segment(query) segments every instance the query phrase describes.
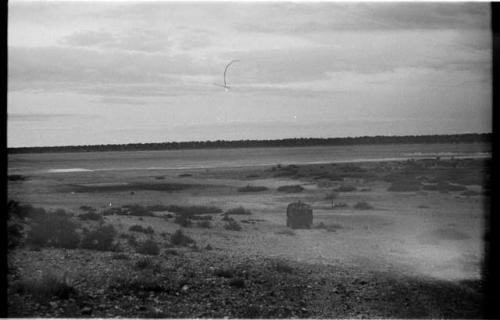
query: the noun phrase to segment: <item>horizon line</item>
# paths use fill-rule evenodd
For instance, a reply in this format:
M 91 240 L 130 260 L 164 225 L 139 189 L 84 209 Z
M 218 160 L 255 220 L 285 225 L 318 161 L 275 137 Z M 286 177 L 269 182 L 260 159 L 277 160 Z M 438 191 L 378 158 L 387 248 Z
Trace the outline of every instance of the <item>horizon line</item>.
M 470 132 L 466 133 L 442 134 L 430 134 L 408 135 L 385 135 L 363 136 L 326 137 L 294 137 L 274 139 L 248 139 L 226 140 L 222 139 L 212 140 L 201 140 L 179 141 L 148 142 L 132 142 L 108 144 L 88 144 L 66 145 L 56 145 L 34 146 L 7 147 L 7 150 L 29 149 L 34 148 L 64 148 L 87 147 L 109 147 L 116 146 L 139 145 L 150 145 L 173 144 L 196 143 L 209 143 L 226 142 L 230 143 L 243 142 L 273 142 L 293 140 L 321 140 L 344 139 L 376 138 L 390 138 L 421 137 L 438 137 L 455 136 L 478 135 L 491 135 L 493 132 Z

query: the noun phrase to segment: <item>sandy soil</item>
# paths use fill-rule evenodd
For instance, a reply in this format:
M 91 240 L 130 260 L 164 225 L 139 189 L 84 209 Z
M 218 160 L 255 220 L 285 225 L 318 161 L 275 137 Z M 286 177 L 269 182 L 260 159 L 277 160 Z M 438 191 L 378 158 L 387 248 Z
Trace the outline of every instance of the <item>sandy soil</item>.
M 180 248 L 181 255 L 167 258 L 153 257 L 161 260 L 165 268 L 175 269 L 176 263 L 183 268 L 193 269 L 214 287 L 207 288 L 198 278 L 190 284 L 199 290 L 191 295 L 176 287 L 182 296 L 158 294 L 157 303 L 136 301 L 138 295 L 132 295 L 131 305 L 147 305 L 146 309 L 124 308 L 121 302 L 119 309 L 108 310 L 117 298 L 112 295 L 100 304 L 88 299 L 88 292 L 98 289 L 99 280 L 89 278 L 87 265 L 95 269 L 94 273 L 120 274 L 131 268 L 138 255 L 125 246 L 130 257 L 125 265 L 112 259 L 113 253 L 103 253 L 80 249 L 70 250 L 45 248 L 40 251 L 32 251 L 27 246 L 16 249 L 9 254 L 9 261 L 16 270 L 13 282 L 56 265 L 92 283 L 78 291 L 87 293 L 87 298 L 74 298 L 75 306 L 67 301 L 35 306 L 27 303 L 27 297 L 17 293 L 11 296 L 12 315 L 37 316 L 71 316 L 150 315 L 153 304 L 158 315 L 177 317 L 362 317 L 479 317 L 481 313 L 481 290 L 476 286 L 480 278 L 483 244 L 484 216 L 488 209 L 487 161 L 482 160 L 444 160 L 436 162 L 403 162 L 348 164 L 321 164 L 292 167 L 257 167 L 184 170 L 43 173 L 30 175 L 24 181 L 9 181 L 9 198 L 47 209 L 63 208 L 77 215 L 81 213 L 80 206 L 85 205 L 101 210 L 111 207 L 118 208 L 128 204 L 154 205 L 161 204 L 216 206 L 224 211 L 239 206 L 251 210 L 252 216 L 233 216 L 243 228 L 240 232 L 226 230 L 220 214 L 213 215 L 212 228 L 206 229 L 194 227 L 184 228 L 184 232 L 196 240 L 198 249 Z M 114 225 L 120 233 L 127 234 L 130 226 L 137 224 L 154 229 L 153 239 L 165 247 L 171 234 L 180 226 L 164 216 L 167 212 L 158 212 L 156 217 L 114 215 L 104 216 L 105 223 Z M 299 199 L 313 206 L 314 225 L 312 229 L 289 230 L 286 226 L 286 205 Z M 233 267 L 245 266 L 247 272 L 256 272 L 256 276 L 244 277 L 249 297 L 224 283 L 205 268 L 220 268 L 222 264 Z M 417 180 L 423 185 L 444 181 L 463 187 L 460 191 L 426 190 L 422 188 L 412 191 L 387 191 L 394 181 L 394 175 L 399 175 L 396 180 Z M 276 302 L 291 309 L 276 310 L 254 296 L 255 292 L 270 293 L 262 288 L 269 280 L 265 274 L 284 283 L 277 286 Z M 211 292 L 218 289 L 214 296 L 229 295 L 228 306 L 199 305 L 193 302 L 203 290 Z M 332 200 L 326 200 L 325 196 L 346 185 L 357 187 L 355 192 L 337 192 L 333 203 L 345 203 L 348 207 L 332 209 Z M 276 274 L 272 266 L 277 261 L 284 261 L 293 266 L 293 272 Z M 237 306 L 250 297 L 260 302 L 245 315 Z M 282 185 L 300 185 L 305 189 L 298 193 L 285 193 L 275 190 Z M 266 192 L 238 192 L 238 188 L 248 186 L 267 186 Z M 184 190 L 169 192 L 160 189 L 172 184 L 186 185 Z M 298 292 L 287 297 L 289 282 L 297 282 Z M 356 209 L 354 205 L 363 200 L 374 208 L 367 210 Z M 78 221 L 90 228 L 95 227 L 95 222 Z M 449 299 L 436 300 L 445 291 Z M 192 310 L 179 306 L 195 304 Z M 317 228 L 320 223 L 334 228 Z M 208 244 L 214 250 L 203 250 Z M 257 220 L 246 224 L 247 219 Z

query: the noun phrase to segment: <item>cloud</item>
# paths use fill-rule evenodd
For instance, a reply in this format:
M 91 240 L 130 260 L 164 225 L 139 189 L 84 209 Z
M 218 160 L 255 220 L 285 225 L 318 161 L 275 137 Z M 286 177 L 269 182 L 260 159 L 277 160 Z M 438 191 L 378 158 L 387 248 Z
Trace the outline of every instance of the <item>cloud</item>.
M 46 121 L 59 120 L 63 121 L 67 119 L 77 118 L 82 120 L 89 119 L 97 117 L 93 115 L 88 115 L 68 113 L 28 113 L 30 114 L 22 113 L 8 113 L 8 120 L 16 122 L 42 122 Z
M 309 4 L 299 3 L 256 5 L 251 8 L 248 17 L 242 21 L 235 21 L 234 26 L 237 30 L 246 32 L 283 33 L 300 33 L 346 31 L 389 30 L 429 30 L 458 29 L 462 30 L 473 29 L 490 29 L 490 8 L 488 3 L 380 3 L 315 3 Z
M 9 87 L 29 87 L 28 83 L 50 87 L 54 83 L 58 83 L 63 88 L 81 88 L 82 86 L 108 84 L 146 84 L 151 83 L 158 85 L 181 84 L 183 80 L 182 75 L 195 75 L 215 73 L 216 66 L 195 61 L 189 55 L 171 55 L 118 52 L 107 52 L 78 48 L 56 47 L 10 47 L 9 52 L 9 59 L 8 63 L 9 71 Z
M 158 52 L 167 51 L 170 46 L 170 44 L 165 34 L 152 30 L 142 30 L 132 29 L 122 33 L 114 34 L 104 31 L 89 30 L 76 32 L 64 38 L 61 42 L 61 44 L 79 47 L 83 47 L 107 49 L 118 49 L 130 51 L 149 52 Z
M 105 96 L 100 99 L 100 102 L 107 104 L 129 105 L 148 105 L 149 103 L 148 101 L 130 98 L 116 97 L 109 97 Z

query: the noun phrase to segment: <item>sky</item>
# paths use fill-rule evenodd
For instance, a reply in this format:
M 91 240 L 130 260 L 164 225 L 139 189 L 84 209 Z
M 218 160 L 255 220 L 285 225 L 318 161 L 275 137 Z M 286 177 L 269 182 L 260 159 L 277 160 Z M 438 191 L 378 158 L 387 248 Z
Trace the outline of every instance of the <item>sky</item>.
M 490 7 L 488 3 L 477 3 L 293 2 L 120 2 L 82 1 L 78 2 L 9 0 L 8 27 L 8 147 L 138 143 L 204 140 L 275 139 L 301 137 L 328 137 L 476 133 L 492 132 L 492 104 Z M 239 60 L 230 66 L 227 73 L 228 90 L 222 89 L 224 68 L 233 59 Z

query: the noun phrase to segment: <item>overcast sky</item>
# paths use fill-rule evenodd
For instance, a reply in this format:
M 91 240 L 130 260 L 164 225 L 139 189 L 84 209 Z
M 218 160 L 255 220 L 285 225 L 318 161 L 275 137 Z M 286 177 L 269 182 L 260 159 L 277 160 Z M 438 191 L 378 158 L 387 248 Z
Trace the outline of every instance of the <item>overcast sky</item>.
M 474 132 L 491 132 L 491 52 L 490 11 L 488 3 L 277 3 L 247 2 L 202 3 L 156 2 L 151 3 L 10 1 L 8 39 L 8 147 L 203 140 L 268 139 L 296 137 L 334 137 L 376 135 L 440 134 Z M 213 83 L 222 84 L 224 67 L 231 59 L 240 59 L 228 69 L 229 92 Z

